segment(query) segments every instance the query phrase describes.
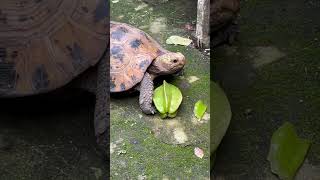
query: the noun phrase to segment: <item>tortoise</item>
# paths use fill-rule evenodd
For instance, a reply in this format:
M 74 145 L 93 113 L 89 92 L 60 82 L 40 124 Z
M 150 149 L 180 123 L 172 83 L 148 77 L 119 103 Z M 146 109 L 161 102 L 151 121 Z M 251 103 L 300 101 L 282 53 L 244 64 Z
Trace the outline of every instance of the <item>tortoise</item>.
M 0 98 L 7 98 L 28 96 L 45 93 L 52 91 L 66 85 L 92 66 L 96 66 L 96 71 L 83 76 L 83 80 L 76 84 L 96 94 L 96 101 L 94 125 L 98 144 L 106 149 L 107 141 L 106 130 L 107 132 L 108 108 L 105 108 L 108 102 L 109 88 L 109 80 L 107 74 L 109 72 L 107 59 L 102 55 L 106 54 L 109 41 L 108 1 L 102 0 L 93 1 L 89 0 L 73 1 L 75 0 L 60 0 L 48 1 L 36 0 L 32 1 L 14 0 L 2 0 L 0 3 Z M 97 83 L 93 83 L 93 78 L 97 79 Z
M 183 68 L 186 62 L 185 57 L 179 52 L 176 53 L 166 50 L 149 35 L 141 30 L 125 23 L 113 22 L 110 23 L 110 93 L 116 93 L 123 92 L 132 89 L 140 90 L 139 104 L 142 111 L 146 114 L 154 114 L 155 110 L 152 104 L 152 99 L 154 86 L 153 81 L 157 76 L 173 74 L 180 72 Z
M 238 32 L 238 27 L 235 21 L 238 15 L 240 8 L 240 0 L 214 0 L 216 1 L 211 1 L 210 16 L 210 23 L 211 35 L 212 39 L 211 40 L 211 44 L 213 47 L 223 43 L 227 43 L 232 44 L 235 39 Z

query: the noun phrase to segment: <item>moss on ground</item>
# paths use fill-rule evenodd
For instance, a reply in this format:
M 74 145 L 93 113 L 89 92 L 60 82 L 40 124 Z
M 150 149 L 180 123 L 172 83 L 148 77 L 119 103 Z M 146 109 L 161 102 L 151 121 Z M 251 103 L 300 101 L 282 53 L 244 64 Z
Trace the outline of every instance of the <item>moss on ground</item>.
M 209 57 L 192 47 L 174 46 L 165 44 L 165 40 L 172 35 L 177 35 L 185 37 L 191 37 L 191 33 L 183 28 L 186 23 L 195 24 L 196 16 L 195 2 L 186 0 L 170 1 L 158 4 L 147 4 L 141 1 L 135 0 L 124 0 L 116 3 L 111 3 L 111 20 L 128 23 L 143 30 L 148 33 L 167 49 L 174 52 L 178 51 L 184 54 L 188 60 L 182 76 L 176 77 L 163 77 L 169 82 L 177 86 L 181 89 L 184 99 L 178 111 L 177 118 L 171 119 L 161 120 L 158 114 L 154 116 L 145 116 L 139 108 L 138 101 L 138 94 L 133 94 L 122 97 L 113 97 L 111 101 L 111 174 L 114 179 L 120 179 L 129 178 L 133 179 L 140 178 L 157 179 L 161 178 L 202 179 L 209 179 L 209 117 L 199 123 L 193 116 L 193 108 L 195 103 L 200 99 L 204 100 L 210 110 L 209 85 L 210 75 Z M 194 147 L 199 147 L 204 150 L 205 154 L 203 160 L 194 155 Z M 199 79 L 194 82 L 190 82 L 190 78 Z M 155 85 L 159 85 L 160 80 L 158 80 Z

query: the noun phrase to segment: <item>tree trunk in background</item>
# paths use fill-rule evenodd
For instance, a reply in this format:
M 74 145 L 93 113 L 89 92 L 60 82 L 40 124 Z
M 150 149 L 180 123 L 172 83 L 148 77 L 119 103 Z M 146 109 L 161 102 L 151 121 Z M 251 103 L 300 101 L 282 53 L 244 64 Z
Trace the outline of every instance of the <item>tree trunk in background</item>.
M 196 38 L 197 36 L 198 42 L 198 46 L 201 47 L 209 47 L 210 45 L 210 35 L 209 37 L 210 31 L 210 0 L 198 0 L 197 15 Z

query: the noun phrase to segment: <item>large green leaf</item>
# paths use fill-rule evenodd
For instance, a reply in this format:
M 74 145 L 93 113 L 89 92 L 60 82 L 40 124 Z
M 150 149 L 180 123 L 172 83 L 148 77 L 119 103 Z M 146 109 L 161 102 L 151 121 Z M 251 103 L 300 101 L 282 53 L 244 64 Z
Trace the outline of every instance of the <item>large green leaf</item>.
M 210 87 L 211 85 L 211 108 L 210 112 L 211 116 L 210 121 L 210 138 L 211 136 L 210 143 L 210 148 L 211 154 L 213 154 L 217 148 L 226 132 L 228 127 L 229 126 L 232 114 L 229 102 L 224 92 L 216 83 L 212 82 L 211 81 Z
M 271 168 L 272 172 L 278 175 L 282 179 L 288 180 L 292 180 L 295 176 L 296 172 L 303 162 L 306 154 L 310 145 L 310 141 L 303 139 L 298 137 L 292 124 L 286 121 L 279 129 L 273 133 L 269 152 L 268 157 L 269 162 L 270 160 Z
M 162 85 L 155 89 L 153 99 L 153 101 L 157 109 L 160 113 L 162 118 L 164 118 L 168 116 L 171 117 L 175 117 L 177 113 L 176 112 L 180 105 L 182 101 L 182 94 L 180 90 L 175 86 L 164 81 Z

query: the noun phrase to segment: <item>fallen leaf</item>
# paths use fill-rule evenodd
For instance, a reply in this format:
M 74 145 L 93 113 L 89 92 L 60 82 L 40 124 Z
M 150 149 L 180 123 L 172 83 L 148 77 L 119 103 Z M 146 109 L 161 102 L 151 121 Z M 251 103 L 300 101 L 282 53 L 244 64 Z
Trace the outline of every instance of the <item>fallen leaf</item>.
M 194 107 L 194 113 L 196 117 L 197 118 L 199 119 L 197 120 L 201 120 L 206 111 L 207 107 L 208 106 L 204 104 L 202 100 L 200 100 L 197 102 L 196 103 Z
M 112 0 L 112 3 L 118 3 L 120 1 L 118 0 Z
M 155 89 L 153 97 L 153 101 L 157 109 L 160 113 L 161 118 L 166 118 L 167 116 L 171 117 L 175 117 L 177 113 L 177 109 L 178 109 L 182 101 L 182 94 L 178 87 L 175 86 L 164 81 L 162 85 Z
M 226 95 L 223 90 L 219 85 L 212 81 L 211 80 L 210 87 L 210 97 L 211 101 L 210 108 L 210 115 L 211 113 L 210 120 L 210 151 L 211 155 L 214 154 L 225 134 L 229 126 L 232 115 L 230 104 Z M 213 163 L 211 163 L 212 167 Z
M 203 158 L 204 154 L 203 150 L 197 147 L 194 148 L 194 153 L 197 157 L 202 158 Z
M 294 179 L 296 172 L 303 162 L 309 148 L 311 142 L 307 140 L 298 137 L 292 124 L 286 121 L 279 129 L 274 132 L 271 139 L 271 143 L 269 152 L 268 156 L 268 160 L 270 163 L 272 172 L 278 175 L 281 179 L 290 180 Z
M 181 45 L 186 46 L 190 45 L 192 41 L 191 39 L 185 38 L 178 36 L 170 36 L 166 41 L 167 44 Z
M 199 79 L 201 79 L 196 76 L 189 76 L 187 79 L 189 83 L 192 83 L 198 81 Z

